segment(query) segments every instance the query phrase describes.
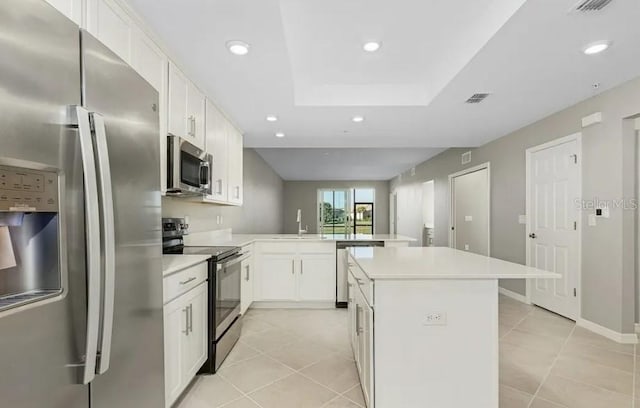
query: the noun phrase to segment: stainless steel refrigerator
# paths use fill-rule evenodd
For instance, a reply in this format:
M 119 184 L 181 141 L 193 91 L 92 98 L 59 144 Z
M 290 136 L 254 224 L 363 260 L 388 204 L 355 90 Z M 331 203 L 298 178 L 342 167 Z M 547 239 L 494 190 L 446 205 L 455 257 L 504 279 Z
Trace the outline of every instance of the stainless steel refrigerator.
M 164 408 L 160 182 L 158 93 L 121 59 L 42 0 L 3 0 L 0 6 L 0 406 L 16 408 L 67 408 Z

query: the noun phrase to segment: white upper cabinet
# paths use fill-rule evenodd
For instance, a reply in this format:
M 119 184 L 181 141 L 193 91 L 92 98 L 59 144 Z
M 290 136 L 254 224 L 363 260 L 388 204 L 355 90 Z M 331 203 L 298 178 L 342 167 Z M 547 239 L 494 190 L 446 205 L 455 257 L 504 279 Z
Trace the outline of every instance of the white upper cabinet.
M 182 137 L 203 150 L 205 146 L 205 100 L 204 96 L 173 63 L 169 63 L 169 70 L 168 99 L 168 132 L 173 135 Z
M 49 3 L 55 8 L 77 24 L 79 26 L 84 26 L 83 15 L 83 0 L 45 0 Z
M 231 204 L 242 205 L 243 201 L 243 136 L 232 124 L 228 123 L 227 134 L 229 147 L 228 152 L 228 158 L 229 162 L 228 169 L 228 200 Z
M 228 198 L 228 165 L 227 120 L 211 101 L 207 100 L 206 105 L 206 151 L 213 156 L 211 195 L 207 196 L 207 199 L 222 202 L 226 202 Z
M 123 9 L 112 0 L 87 0 L 87 30 L 126 62 L 131 63 L 131 54 L 132 34 L 134 25 L 132 21 Z
M 159 99 L 158 112 L 160 120 L 159 127 L 161 189 L 164 194 L 167 185 L 166 180 L 167 175 L 166 166 L 166 159 L 167 115 L 167 96 L 168 74 L 168 58 L 156 44 L 141 30 L 136 27 L 133 32 L 132 45 L 131 66 L 158 91 Z

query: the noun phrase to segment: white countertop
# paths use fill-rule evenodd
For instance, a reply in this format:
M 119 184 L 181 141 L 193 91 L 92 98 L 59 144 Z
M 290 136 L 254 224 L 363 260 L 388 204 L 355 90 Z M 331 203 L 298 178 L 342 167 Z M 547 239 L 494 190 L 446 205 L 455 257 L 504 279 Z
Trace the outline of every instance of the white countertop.
M 412 242 L 417 240 L 409 237 L 395 234 L 374 234 L 338 235 L 304 234 L 300 237 L 296 234 L 227 234 L 216 231 L 208 232 L 196 232 L 185 236 L 185 244 L 193 246 L 203 245 L 212 246 L 243 246 L 258 242 L 270 241 L 275 242 L 322 242 L 326 241 L 330 242 L 341 241 L 367 241 Z
M 432 279 L 496 279 L 559 278 L 562 275 L 518 264 L 454 249 L 446 247 L 380 248 L 361 247 L 350 249 L 351 257 L 370 279 L 401 280 Z
M 210 255 L 162 255 L 163 273 L 163 277 L 165 277 L 179 271 L 190 267 L 206 261 L 212 256 Z

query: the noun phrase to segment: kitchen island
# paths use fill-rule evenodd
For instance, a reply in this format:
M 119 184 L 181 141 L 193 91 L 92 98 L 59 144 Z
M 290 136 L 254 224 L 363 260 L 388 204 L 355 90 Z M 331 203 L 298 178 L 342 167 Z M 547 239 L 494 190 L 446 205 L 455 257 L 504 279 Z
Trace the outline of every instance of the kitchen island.
M 349 255 L 349 333 L 365 397 L 369 408 L 421 408 L 426 407 L 449 408 L 471 407 L 484 408 L 498 408 L 498 366 L 499 358 L 498 339 L 498 279 L 556 279 L 561 275 L 492 258 L 444 247 L 426 248 L 351 248 Z

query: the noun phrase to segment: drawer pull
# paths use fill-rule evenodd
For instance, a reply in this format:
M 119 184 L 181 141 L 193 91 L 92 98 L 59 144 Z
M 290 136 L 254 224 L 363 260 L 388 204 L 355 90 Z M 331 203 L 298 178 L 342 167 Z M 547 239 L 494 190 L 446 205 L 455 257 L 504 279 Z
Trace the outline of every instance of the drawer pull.
M 181 280 L 180 285 L 184 285 L 189 283 L 197 279 L 196 277 L 192 277 L 184 281 L 182 281 Z

